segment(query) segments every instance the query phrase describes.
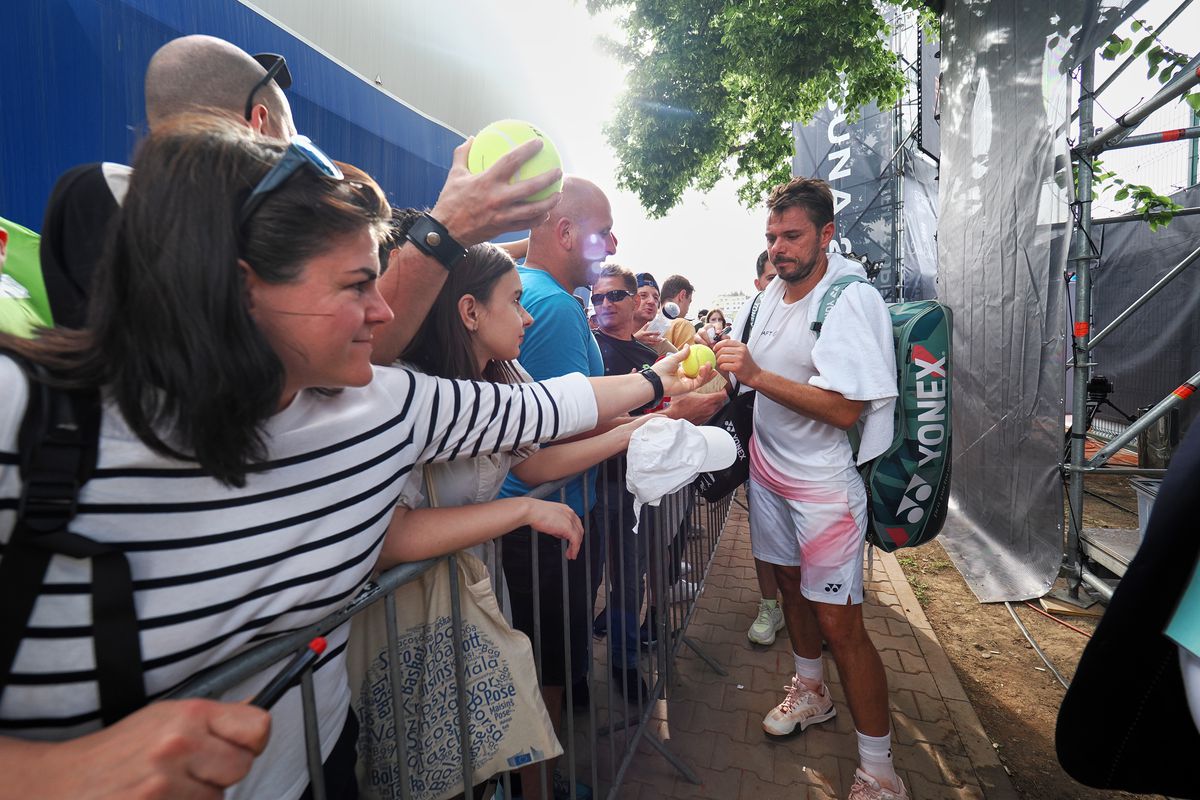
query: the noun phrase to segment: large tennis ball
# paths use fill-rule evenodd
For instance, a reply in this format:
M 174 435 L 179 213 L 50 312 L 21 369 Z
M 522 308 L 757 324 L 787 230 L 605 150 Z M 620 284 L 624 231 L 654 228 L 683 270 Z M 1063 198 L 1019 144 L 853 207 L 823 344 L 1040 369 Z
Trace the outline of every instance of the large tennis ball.
M 692 344 L 688 355 L 682 363 L 682 368 L 685 375 L 693 378 L 698 375 L 703 364 L 711 364 L 715 369 L 715 362 L 716 360 L 714 351 L 706 345 L 698 344 Z
M 561 168 L 561 159 L 553 141 L 535 126 L 522 120 L 507 119 L 492 123 L 481 130 L 475 137 L 468 155 L 468 167 L 473 174 L 483 172 L 497 160 L 518 146 L 531 139 L 537 138 L 543 141 L 543 148 L 522 165 L 514 176 L 513 182 L 531 178 L 553 169 Z M 529 202 L 544 199 L 562 188 L 562 179 L 529 197 Z

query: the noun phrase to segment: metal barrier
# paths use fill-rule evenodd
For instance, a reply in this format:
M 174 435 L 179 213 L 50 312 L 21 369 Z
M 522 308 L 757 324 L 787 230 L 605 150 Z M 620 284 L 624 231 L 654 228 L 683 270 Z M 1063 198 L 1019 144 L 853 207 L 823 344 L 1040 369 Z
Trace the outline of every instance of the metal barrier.
M 578 783 L 588 780 L 596 796 L 615 798 L 642 740 L 646 741 L 691 782 L 700 783 L 692 770 L 655 735 L 645 736 L 649 721 L 666 700 L 679 648 L 686 645 L 722 676 L 726 672 L 685 635 L 729 511 L 731 499 L 706 504 L 690 486 L 664 497 L 657 507 L 643 507 L 637 533 L 632 532 L 632 499 L 625 490 L 623 457 L 599 468 L 594 509 L 584 517 L 584 545 L 574 565 L 567 565 L 566 543 L 526 529 L 497 539 L 496 563 L 513 564 L 522 549 L 529 551 L 531 585 L 509 592 L 515 618 L 524 611 L 540 685 L 548 665 L 564 669 L 562 728 L 554 719 L 564 751 L 557 766 L 566 787 L 559 795 L 581 800 L 588 795 Z M 398 795 L 406 800 L 414 797 L 406 735 L 406 719 L 400 677 L 395 591 L 447 559 L 449 563 L 459 742 L 464 787 L 474 786 L 463 652 L 463 631 L 456 559 L 454 555 L 391 568 L 369 583 L 349 605 L 311 626 L 270 641 L 212 668 L 173 693 L 173 697 L 219 698 L 244 681 L 304 650 L 314 637 L 328 633 L 380 601 L 385 603 L 396 760 L 392 774 L 398 776 Z M 326 798 L 311 667 L 300 678 L 309 777 L 314 800 Z M 554 778 L 544 762 L 525 770 L 525 796 L 555 797 Z M 561 615 L 562 662 L 554 664 L 557 654 L 545 652 L 542 619 Z M 566 502 L 566 480 L 535 488 L 529 496 Z M 494 798 L 513 799 L 514 775 L 506 772 L 494 780 Z M 539 564 L 539 548 L 544 553 L 549 539 L 558 565 Z M 580 642 L 586 651 L 586 675 L 576 675 Z M 578 575 L 584 575 L 586 613 L 580 613 Z M 558 586 L 542 586 L 542 576 L 557 571 Z M 495 589 L 504 608 L 504 580 Z M 602 645 L 592 629 L 607 628 Z M 557 610 L 544 604 L 555 600 L 561 603 Z M 593 622 L 596 605 L 603 609 Z

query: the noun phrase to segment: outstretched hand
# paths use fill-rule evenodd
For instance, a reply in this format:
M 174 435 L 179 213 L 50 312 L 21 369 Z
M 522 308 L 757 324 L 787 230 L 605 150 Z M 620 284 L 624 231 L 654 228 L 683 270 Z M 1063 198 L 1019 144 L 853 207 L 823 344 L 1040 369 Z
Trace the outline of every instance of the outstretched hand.
M 565 540 L 568 544 L 566 558 L 574 560 L 579 553 L 584 533 L 580 519 L 570 507 L 564 504 L 537 499 L 527 498 L 529 505 L 526 514 L 526 522 L 533 530 Z
M 662 380 L 664 389 L 664 395 L 672 398 L 692 392 L 712 379 L 713 371 L 712 367 L 707 364 L 702 365 L 696 377 L 688 377 L 682 371 L 682 363 L 688 356 L 692 346 L 688 345 L 677 352 L 666 356 L 656 362 L 652 367 Z
M 541 140 L 534 139 L 520 145 L 499 159 L 482 173 L 474 174 L 467 168 L 467 157 L 473 140 L 473 136 L 454 150 L 451 168 L 436 204 L 430 212 L 462 246 L 469 247 L 508 232 L 530 229 L 541 223 L 560 199 L 561 192 L 542 200 L 530 202 L 525 199 L 550 186 L 562 177 L 562 169 L 554 169 L 532 178 L 510 183 L 523 163 L 534 156 L 543 146 Z
M 663 335 L 660 333 L 649 328 L 651 323 L 648 323 L 633 334 L 633 338 L 642 344 L 647 346 L 653 349 L 663 341 Z

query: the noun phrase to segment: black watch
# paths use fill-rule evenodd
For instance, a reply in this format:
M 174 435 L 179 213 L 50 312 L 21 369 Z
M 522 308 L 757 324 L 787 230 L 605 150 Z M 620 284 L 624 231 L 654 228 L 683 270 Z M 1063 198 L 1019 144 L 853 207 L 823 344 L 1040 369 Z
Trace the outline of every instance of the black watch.
M 640 409 L 652 409 L 660 405 L 664 397 L 664 387 L 660 376 L 650 367 L 646 366 L 638 373 L 648 381 L 650 382 L 654 390 L 654 396 L 651 401 L 640 407 Z
M 450 270 L 467 255 L 467 250 L 452 237 L 444 226 L 429 214 L 425 212 L 411 225 L 405 237 L 420 250 L 438 261 L 446 270 Z

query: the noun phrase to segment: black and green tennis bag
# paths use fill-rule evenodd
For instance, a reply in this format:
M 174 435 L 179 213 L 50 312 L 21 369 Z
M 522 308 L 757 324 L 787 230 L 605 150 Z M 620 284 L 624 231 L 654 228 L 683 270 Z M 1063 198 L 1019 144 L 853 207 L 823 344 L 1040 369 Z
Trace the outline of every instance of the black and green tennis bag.
M 951 472 L 951 311 L 935 300 L 905 302 L 889 305 L 896 356 L 898 390 L 892 443 L 884 452 L 859 468 L 868 492 L 868 540 L 887 552 L 919 545 L 935 538 L 942 528 L 947 513 Z M 812 329 L 819 335 L 825 317 L 847 286 L 867 280 L 859 275 L 839 277 L 824 293 Z

